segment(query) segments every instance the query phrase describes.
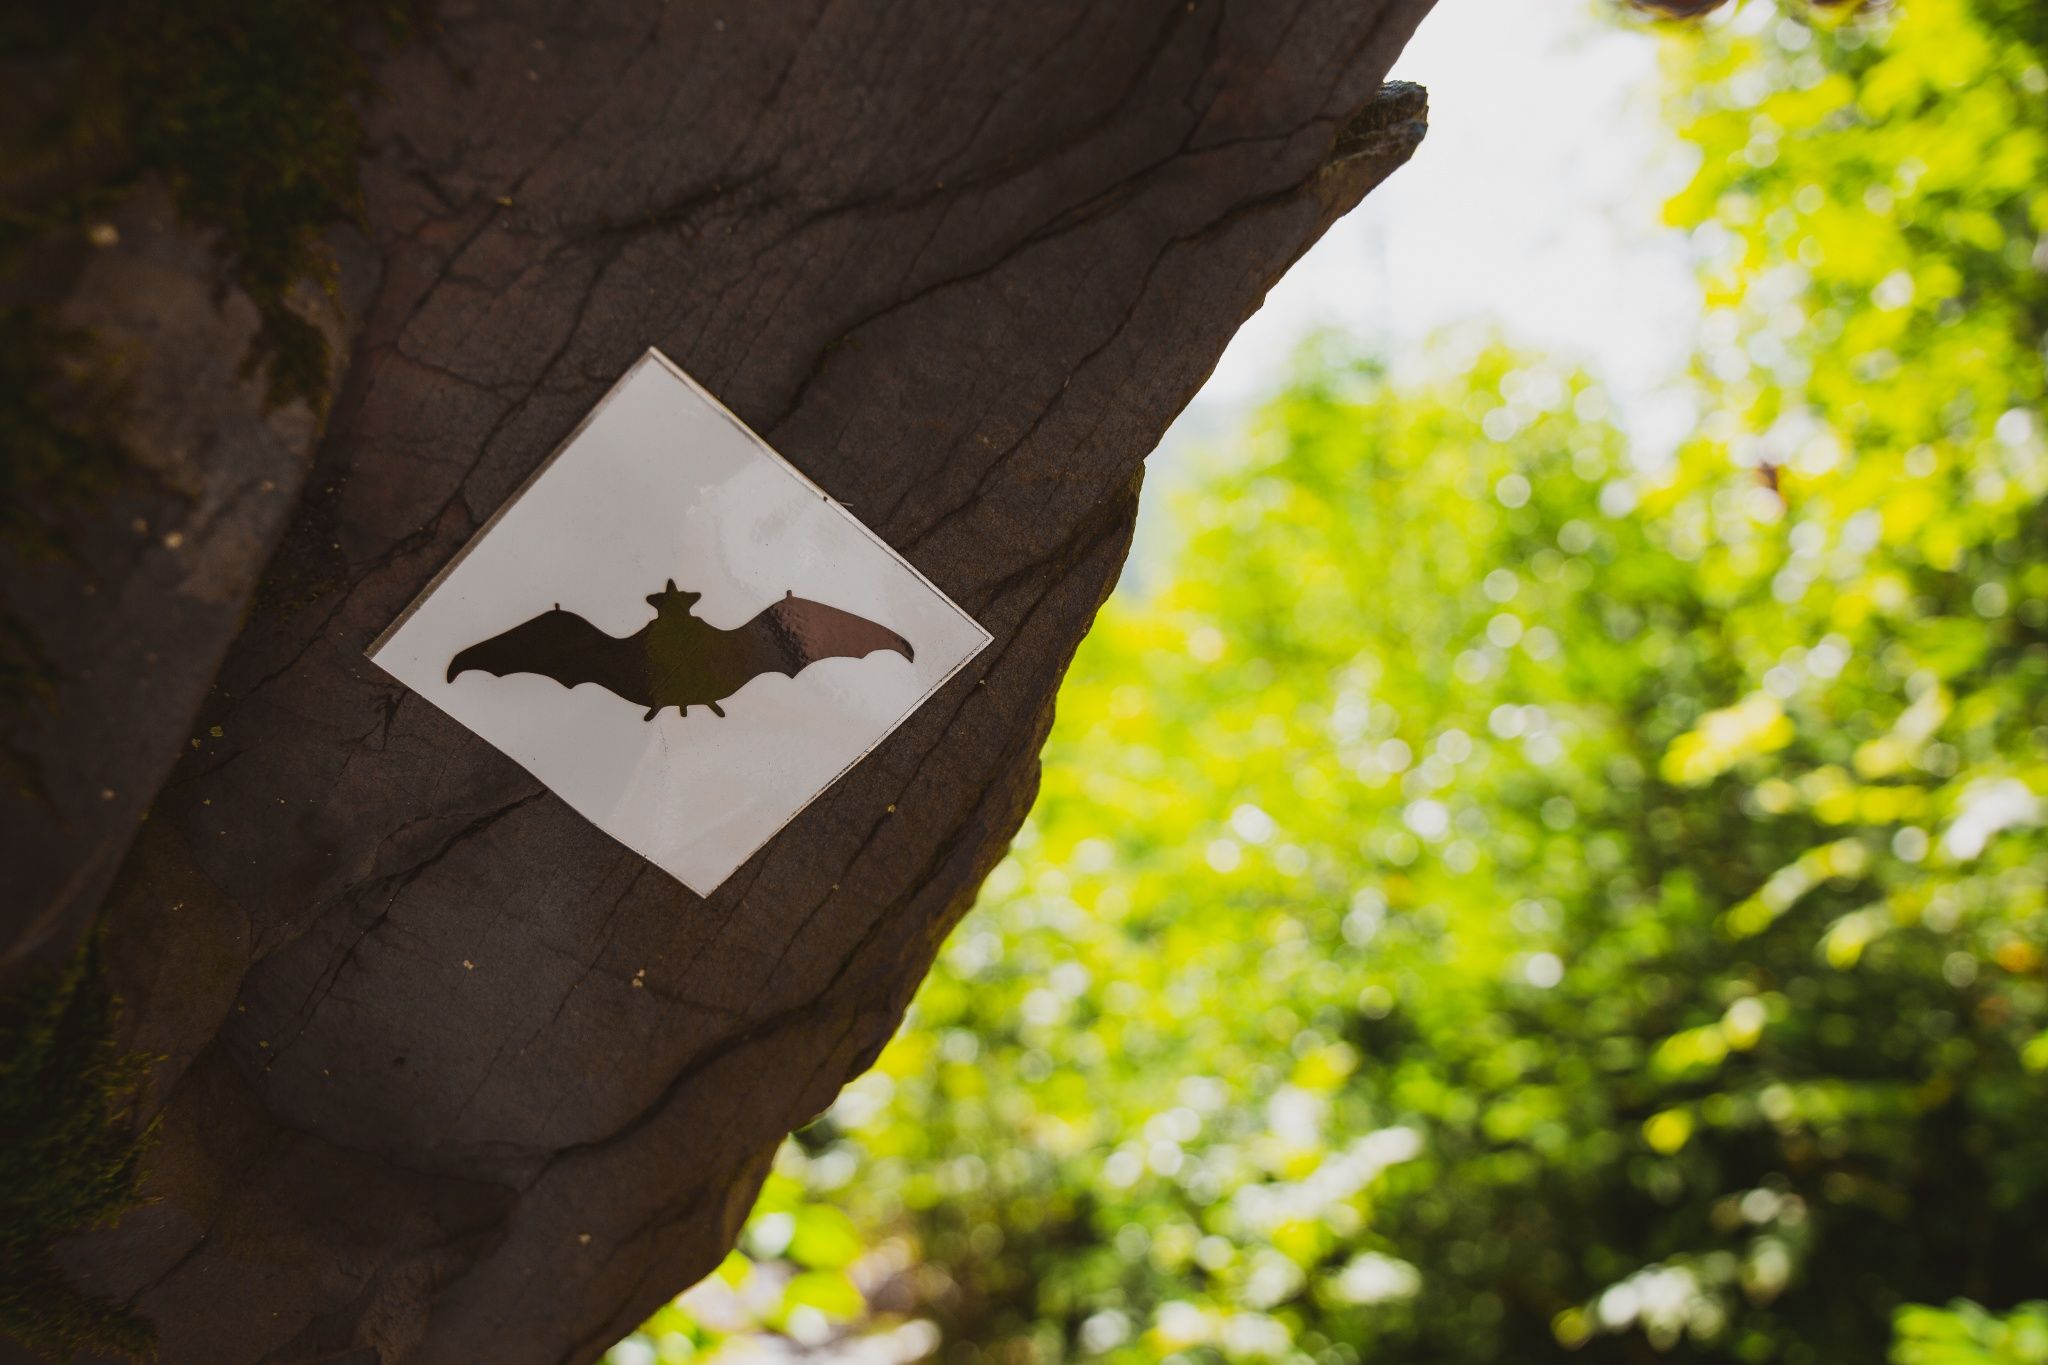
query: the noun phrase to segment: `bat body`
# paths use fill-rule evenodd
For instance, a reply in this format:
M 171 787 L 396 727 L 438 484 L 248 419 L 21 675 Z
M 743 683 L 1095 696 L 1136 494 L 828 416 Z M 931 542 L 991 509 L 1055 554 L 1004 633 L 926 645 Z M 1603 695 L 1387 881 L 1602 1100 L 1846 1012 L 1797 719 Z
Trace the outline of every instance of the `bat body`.
M 701 594 L 680 591 L 671 579 L 663 592 L 648 596 L 656 617 L 631 637 L 612 637 L 577 614 L 557 607 L 501 634 L 461 650 L 449 661 L 447 680 L 473 670 L 499 676 L 523 672 L 544 675 L 569 688 L 592 682 L 647 710 L 644 718 L 649 721 L 670 705 L 686 716 L 691 705 L 703 705 L 722 718 L 720 703 L 759 675 L 778 673 L 793 677 L 811 664 L 832 657 L 860 658 L 884 650 L 914 659 L 914 649 L 904 637 L 859 615 L 790 594 L 734 630 L 723 630 L 696 617 L 691 609 Z

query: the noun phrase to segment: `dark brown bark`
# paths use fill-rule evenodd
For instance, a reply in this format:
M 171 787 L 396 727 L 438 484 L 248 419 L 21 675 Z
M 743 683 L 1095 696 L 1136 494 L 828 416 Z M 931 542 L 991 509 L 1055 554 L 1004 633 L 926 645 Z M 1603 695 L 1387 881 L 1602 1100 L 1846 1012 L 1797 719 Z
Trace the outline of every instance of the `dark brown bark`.
M 163 1121 L 145 1208 L 64 1250 L 79 1279 L 155 1319 L 167 1361 L 587 1362 L 728 1247 L 778 1141 L 870 1062 L 1030 803 L 1056 683 L 1124 558 L 1142 460 L 1283 268 L 1417 145 L 1421 92 L 1379 84 L 1429 0 L 978 5 L 850 0 L 819 6 L 530 2 L 445 8 L 434 40 L 383 62 L 367 241 L 343 243 L 362 292 L 336 312 L 351 358 L 325 435 L 262 428 L 232 376 L 198 375 L 143 414 L 249 412 L 197 465 L 233 499 L 267 481 L 205 612 L 165 617 L 184 598 L 172 505 L 118 565 L 118 607 L 70 637 L 55 608 L 37 619 L 78 660 L 162 619 L 165 680 L 118 749 L 76 729 L 84 691 L 65 691 L 33 747 L 45 767 L 73 775 L 26 916 L 61 944 L 94 905 L 145 800 L 155 797 L 105 900 L 108 953 L 132 1043 L 159 1054 L 148 1105 Z M 706 901 L 588 826 L 516 766 L 368 664 L 361 651 L 647 345 L 660 346 L 995 633 L 992 649 Z M 261 547 L 283 536 L 239 632 Z

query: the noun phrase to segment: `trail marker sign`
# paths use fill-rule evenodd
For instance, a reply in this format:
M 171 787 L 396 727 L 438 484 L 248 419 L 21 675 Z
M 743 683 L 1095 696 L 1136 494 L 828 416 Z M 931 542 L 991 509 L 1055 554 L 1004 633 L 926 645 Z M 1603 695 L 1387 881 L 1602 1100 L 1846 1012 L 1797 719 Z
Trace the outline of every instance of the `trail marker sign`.
M 657 350 L 649 350 L 367 652 L 375 663 L 515 760 L 603 830 L 705 896 L 986 647 L 991 636 L 881 539 L 805 477 Z

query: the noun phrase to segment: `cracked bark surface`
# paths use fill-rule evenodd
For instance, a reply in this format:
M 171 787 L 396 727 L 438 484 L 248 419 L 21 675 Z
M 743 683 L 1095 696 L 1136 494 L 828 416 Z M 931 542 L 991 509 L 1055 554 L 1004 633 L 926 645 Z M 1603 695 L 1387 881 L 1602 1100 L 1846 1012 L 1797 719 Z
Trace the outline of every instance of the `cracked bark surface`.
M 130 1043 L 160 1055 L 147 1103 L 163 1120 L 145 1208 L 62 1249 L 78 1279 L 155 1319 L 165 1362 L 585 1362 L 721 1258 L 783 1134 L 818 1113 L 884 1044 L 937 949 L 1029 808 L 1056 685 L 1126 554 L 1142 460 L 1286 265 L 1417 146 L 1422 92 L 1380 83 L 1429 0 L 1306 0 L 1253 4 L 1079 0 L 1023 6 L 869 1 L 763 6 L 528 3 L 446 6 L 434 41 L 384 59 L 368 180 L 373 268 L 343 383 L 292 518 L 244 621 L 187 651 L 224 660 L 203 700 L 164 723 L 159 762 L 180 751 L 105 898 L 107 949 Z M 709 898 L 701 900 L 588 825 L 514 764 L 370 665 L 361 652 L 649 344 L 663 349 L 995 633 L 987 653 Z

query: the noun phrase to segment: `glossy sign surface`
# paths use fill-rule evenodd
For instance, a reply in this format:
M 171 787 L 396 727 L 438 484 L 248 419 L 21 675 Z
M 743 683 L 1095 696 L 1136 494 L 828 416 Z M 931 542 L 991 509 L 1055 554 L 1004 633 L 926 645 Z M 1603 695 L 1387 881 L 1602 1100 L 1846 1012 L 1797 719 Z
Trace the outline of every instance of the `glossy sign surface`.
M 652 350 L 628 371 L 577 430 L 368 651 L 374 662 L 514 759 L 600 828 L 706 895 L 990 643 L 988 632 L 659 353 Z

